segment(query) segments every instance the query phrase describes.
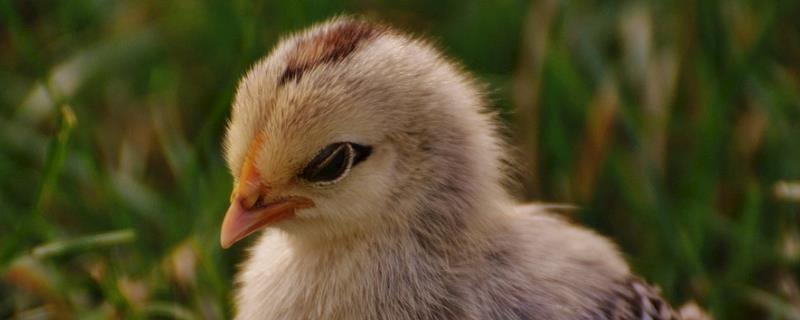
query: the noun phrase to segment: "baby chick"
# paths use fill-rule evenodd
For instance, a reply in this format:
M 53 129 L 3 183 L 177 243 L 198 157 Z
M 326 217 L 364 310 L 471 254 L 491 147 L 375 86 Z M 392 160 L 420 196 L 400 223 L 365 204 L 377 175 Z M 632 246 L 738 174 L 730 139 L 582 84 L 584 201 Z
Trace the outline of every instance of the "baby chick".
M 680 319 L 654 288 L 633 275 L 613 244 L 599 235 L 556 218 L 537 206 L 522 206 L 512 200 L 502 185 L 507 173 L 496 117 L 488 110 L 479 84 L 428 44 L 378 24 L 341 16 L 286 38 L 243 77 L 238 88 L 226 137 L 226 159 L 236 181 L 221 231 L 221 245 L 226 248 L 250 234 L 264 229 L 238 276 L 237 319 Z

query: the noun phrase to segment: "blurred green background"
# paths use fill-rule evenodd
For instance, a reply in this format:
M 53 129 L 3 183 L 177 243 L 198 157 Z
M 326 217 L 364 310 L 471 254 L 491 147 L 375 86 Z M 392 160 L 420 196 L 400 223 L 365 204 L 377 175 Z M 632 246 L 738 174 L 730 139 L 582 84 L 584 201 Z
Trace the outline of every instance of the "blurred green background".
M 231 279 L 247 244 L 223 252 L 218 245 L 218 231 L 232 182 L 221 156 L 220 142 L 237 79 L 284 34 L 340 13 L 360 13 L 431 39 L 492 87 L 491 99 L 510 126 L 511 141 L 519 148 L 524 199 L 578 204 L 581 209 L 566 214 L 616 240 L 637 272 L 661 287 L 666 297 L 677 303 L 694 298 L 720 319 L 800 319 L 800 1 L 556 1 L 378 1 L 114 1 L 110 0 L 22 1 L 0 0 L 0 259 L 0 318 L 144 318 L 219 319 L 231 317 Z

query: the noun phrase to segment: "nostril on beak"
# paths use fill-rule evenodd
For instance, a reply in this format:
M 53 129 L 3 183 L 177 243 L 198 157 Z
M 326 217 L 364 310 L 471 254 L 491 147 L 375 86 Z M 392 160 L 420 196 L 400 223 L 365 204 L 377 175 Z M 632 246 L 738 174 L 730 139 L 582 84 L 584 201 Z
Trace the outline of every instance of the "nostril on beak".
M 256 209 L 261 208 L 267 205 L 266 197 L 263 195 L 258 195 L 258 196 L 255 203 L 254 204 L 252 209 Z
M 249 211 L 263 208 L 268 205 L 266 196 L 262 194 L 257 194 L 259 195 L 254 195 L 247 197 L 242 198 L 240 201 L 241 206 L 244 210 Z
M 243 197 L 240 200 L 240 204 L 243 209 L 248 211 L 253 209 L 258 203 L 262 197 L 261 195 L 253 195 L 249 196 Z

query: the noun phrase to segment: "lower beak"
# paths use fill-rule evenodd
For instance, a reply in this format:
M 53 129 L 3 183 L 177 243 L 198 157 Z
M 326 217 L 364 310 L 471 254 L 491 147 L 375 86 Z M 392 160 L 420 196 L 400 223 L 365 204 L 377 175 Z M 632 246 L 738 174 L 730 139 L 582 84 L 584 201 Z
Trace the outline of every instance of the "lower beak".
M 227 248 L 252 233 L 267 225 L 276 223 L 287 218 L 292 217 L 297 209 L 312 207 L 313 203 L 309 199 L 302 197 L 292 197 L 280 199 L 265 205 L 261 205 L 248 208 L 244 206 L 245 198 L 241 196 L 237 196 L 232 202 L 226 213 L 222 226 L 220 239 L 222 248 Z

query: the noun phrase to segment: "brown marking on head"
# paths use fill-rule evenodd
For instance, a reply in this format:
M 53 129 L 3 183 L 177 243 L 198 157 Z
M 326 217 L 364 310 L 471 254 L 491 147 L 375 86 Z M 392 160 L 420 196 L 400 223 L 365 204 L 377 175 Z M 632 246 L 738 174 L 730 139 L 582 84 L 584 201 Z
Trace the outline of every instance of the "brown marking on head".
M 291 80 L 299 80 L 304 72 L 324 63 L 334 63 L 340 61 L 352 53 L 361 42 L 374 38 L 382 32 L 384 28 L 362 21 L 346 21 L 339 23 L 327 30 L 321 32 L 299 42 L 289 56 L 287 67 L 278 79 L 279 86 Z

